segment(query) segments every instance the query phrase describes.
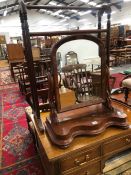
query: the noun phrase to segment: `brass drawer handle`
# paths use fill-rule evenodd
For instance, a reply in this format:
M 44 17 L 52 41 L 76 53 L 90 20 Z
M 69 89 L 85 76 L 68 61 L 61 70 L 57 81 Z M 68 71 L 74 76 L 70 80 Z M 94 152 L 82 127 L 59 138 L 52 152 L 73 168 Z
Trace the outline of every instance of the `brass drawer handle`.
M 76 164 L 74 165 L 81 166 L 83 165 L 86 164 L 90 157 L 88 156 L 90 155 L 86 155 L 85 157 L 85 161 L 83 162 L 81 162 L 77 159 L 75 159 L 74 163 Z
M 86 171 L 84 175 L 90 175 L 90 172 L 88 171 Z
M 89 156 L 89 155 L 87 155 L 86 154 L 85 159 L 87 162 L 90 157 Z
M 127 138 L 126 139 L 126 143 L 131 143 L 131 139 Z

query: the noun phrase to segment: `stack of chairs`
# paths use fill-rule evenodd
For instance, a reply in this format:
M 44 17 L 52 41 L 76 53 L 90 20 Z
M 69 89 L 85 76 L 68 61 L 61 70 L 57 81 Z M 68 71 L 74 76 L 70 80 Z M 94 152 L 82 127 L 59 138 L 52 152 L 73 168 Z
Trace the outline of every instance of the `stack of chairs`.
M 90 96 L 91 98 L 95 97 L 95 98 L 100 96 L 99 92 L 101 92 L 100 89 L 101 75 L 98 73 L 96 74 L 86 70 L 87 65 L 85 64 L 76 64 L 72 65 L 67 65 L 61 69 L 64 74 L 63 81 L 64 87 L 72 90 L 75 91 L 76 98 L 77 100 L 75 101 L 79 103 L 82 102 L 87 101 L 89 98 Z
M 47 60 L 47 64 L 45 60 L 34 60 L 33 62 L 35 73 L 36 82 L 37 90 L 39 101 L 39 109 L 42 110 L 50 110 L 48 98 L 49 94 L 49 90 L 48 83 L 49 85 L 48 76 L 48 71 L 50 70 L 48 66 L 47 68 L 48 61 Z M 31 107 L 33 107 L 33 103 L 31 91 L 30 83 L 28 75 L 28 69 L 27 64 L 25 61 L 23 64 L 17 65 L 18 73 L 17 79 L 18 79 L 19 88 L 22 94 L 23 95 L 24 95 L 26 100 Z

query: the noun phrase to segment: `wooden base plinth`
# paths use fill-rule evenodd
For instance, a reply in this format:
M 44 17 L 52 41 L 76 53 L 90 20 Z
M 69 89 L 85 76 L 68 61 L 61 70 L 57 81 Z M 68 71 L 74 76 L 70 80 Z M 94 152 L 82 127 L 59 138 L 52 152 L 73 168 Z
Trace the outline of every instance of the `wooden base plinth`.
M 128 123 L 126 122 L 126 118 L 127 118 L 126 114 L 115 109 L 113 110 L 115 111 L 110 111 L 104 107 L 99 105 L 94 105 L 94 107 L 86 107 L 85 110 L 86 115 L 84 115 L 81 117 L 74 118 L 72 117 L 74 119 L 66 120 L 62 121 L 61 119 L 64 114 L 63 113 L 59 114 L 59 120 L 60 122 L 55 123 L 50 120 L 51 117 L 48 117 L 45 124 L 46 130 L 51 141 L 56 145 L 62 148 L 68 147 L 75 137 L 79 136 L 88 135 L 96 135 L 103 132 L 106 128 L 110 126 L 114 126 L 119 127 L 123 129 L 127 129 L 128 127 Z M 74 116 L 78 109 L 76 110 L 69 111 L 71 112 L 72 115 L 74 112 Z M 91 112 L 87 113 L 88 109 Z M 97 110 L 94 111 L 93 108 Z

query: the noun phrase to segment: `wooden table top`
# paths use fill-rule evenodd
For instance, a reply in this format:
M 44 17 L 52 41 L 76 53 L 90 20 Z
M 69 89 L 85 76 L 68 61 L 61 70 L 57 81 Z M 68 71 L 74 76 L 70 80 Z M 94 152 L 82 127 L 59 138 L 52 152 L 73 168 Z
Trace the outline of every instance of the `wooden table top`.
M 105 131 L 100 134 L 96 136 L 83 136 L 75 138 L 69 147 L 65 149 L 61 149 L 51 143 L 46 133 L 43 133 L 45 134 L 39 132 L 36 126 L 35 127 L 37 132 L 38 137 L 45 150 L 46 153 L 49 159 L 50 160 L 54 160 L 59 157 L 59 158 L 63 156 L 64 156 L 72 151 L 75 151 L 80 149 L 86 147 L 93 145 L 94 147 L 95 143 L 97 146 L 101 141 L 106 140 L 112 137 L 116 137 L 121 134 L 128 133 L 130 130 L 131 132 L 131 109 L 128 108 L 118 104 L 114 102 L 113 101 L 113 106 L 119 109 L 127 114 L 128 118 L 128 122 L 130 125 L 130 129 L 127 129 L 125 130 L 113 127 L 110 127 L 105 130 Z M 49 114 L 49 112 L 45 112 L 47 113 L 41 113 L 41 118 L 44 124 L 46 118 Z M 33 116 L 31 116 L 32 120 L 32 121 L 34 121 Z M 33 122 L 34 124 L 35 126 L 35 123 Z

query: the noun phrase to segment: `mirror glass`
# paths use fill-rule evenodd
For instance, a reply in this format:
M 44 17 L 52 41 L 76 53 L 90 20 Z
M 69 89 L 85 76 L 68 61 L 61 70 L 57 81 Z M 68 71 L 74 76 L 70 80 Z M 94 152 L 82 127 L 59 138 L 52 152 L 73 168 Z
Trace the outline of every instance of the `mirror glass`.
M 95 100 L 95 101 L 100 100 L 101 96 L 102 89 L 101 80 L 101 59 L 99 56 L 99 49 L 98 45 L 94 42 L 89 40 L 83 39 L 79 39 L 75 40 L 69 41 L 61 45 L 57 50 L 56 55 L 58 74 L 59 89 L 60 99 L 60 104 L 61 108 L 68 108 L 68 107 L 73 105 L 77 105 L 81 103 L 86 103 L 90 104 L 91 103 Z

